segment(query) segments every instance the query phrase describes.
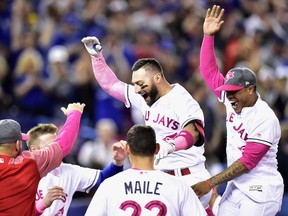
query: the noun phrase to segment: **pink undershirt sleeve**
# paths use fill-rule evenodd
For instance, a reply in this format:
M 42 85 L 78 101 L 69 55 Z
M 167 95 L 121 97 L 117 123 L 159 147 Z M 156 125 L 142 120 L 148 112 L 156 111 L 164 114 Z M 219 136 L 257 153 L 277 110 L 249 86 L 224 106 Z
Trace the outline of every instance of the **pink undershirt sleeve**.
M 64 125 L 61 129 L 54 143 L 52 143 L 42 149 L 30 152 L 31 151 L 23 151 L 21 155 L 25 158 L 33 158 L 37 165 L 39 173 L 41 178 L 49 172 L 57 167 L 61 164 L 63 158 L 68 155 L 72 148 L 78 134 L 79 129 L 80 125 L 81 116 L 81 112 L 74 110 L 69 113 L 67 117 L 66 121 Z
M 206 83 L 218 98 L 221 98 L 221 93 L 220 91 L 216 91 L 215 89 L 220 86 L 224 83 L 224 78 L 218 67 L 216 59 L 216 57 L 214 49 L 214 36 L 210 36 L 204 35 L 203 38 L 202 45 L 200 51 L 200 65 L 199 69 L 202 76 Z
M 41 199 L 35 204 L 35 208 L 36 216 L 42 215 L 42 214 L 44 211 L 45 210 L 44 201 L 45 200 Z
M 60 146 L 62 150 L 62 158 L 63 158 L 68 155 L 72 148 L 75 141 L 77 137 L 80 125 L 81 115 L 81 113 L 80 112 L 75 110 L 75 111 L 70 112 L 67 117 L 66 121 L 64 125 L 61 129 L 55 140 Z
M 109 67 L 106 63 L 102 53 L 100 53 L 97 57 L 93 56 L 91 56 L 93 71 L 95 77 L 97 81 L 103 90 L 113 97 L 123 102 L 124 103 L 126 103 L 125 94 L 125 86 L 126 84 L 119 80 L 115 74 Z
M 247 142 L 243 153 L 241 158 L 239 159 L 247 168 L 250 171 L 255 167 L 268 151 L 270 147 L 266 145 L 258 143 L 252 142 Z

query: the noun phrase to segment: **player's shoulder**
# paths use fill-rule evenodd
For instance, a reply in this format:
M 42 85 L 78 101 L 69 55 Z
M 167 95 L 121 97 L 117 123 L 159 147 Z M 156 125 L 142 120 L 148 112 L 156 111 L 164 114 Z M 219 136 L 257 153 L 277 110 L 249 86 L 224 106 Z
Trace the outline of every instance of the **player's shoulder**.
M 78 170 L 83 168 L 83 169 L 85 168 L 78 165 L 67 163 L 62 162 L 59 167 L 55 168 L 56 169 L 59 171 L 61 171 L 63 173 L 75 173 L 76 175 L 77 171 Z
M 189 103 L 190 102 L 197 103 L 195 99 L 193 97 L 188 91 L 188 90 L 183 87 L 183 86 L 178 83 L 175 83 L 170 86 L 172 86 L 172 90 L 170 95 L 173 100 L 173 101 L 178 100 L 179 100 L 180 103 L 178 105 L 185 103 Z
M 256 110 L 256 114 L 255 117 L 261 119 L 268 121 L 278 121 L 278 119 L 275 113 L 272 108 L 268 105 L 268 103 L 260 98 L 259 98 L 256 103 L 255 106 Z

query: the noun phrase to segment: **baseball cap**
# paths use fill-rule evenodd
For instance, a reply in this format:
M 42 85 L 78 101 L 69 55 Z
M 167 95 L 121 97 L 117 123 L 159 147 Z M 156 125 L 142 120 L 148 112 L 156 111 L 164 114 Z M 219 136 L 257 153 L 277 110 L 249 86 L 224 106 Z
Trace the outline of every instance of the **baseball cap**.
M 18 122 L 14 120 L 10 119 L 2 119 L 4 120 L 0 120 L 0 144 L 8 143 L 13 142 L 19 140 L 28 140 L 29 138 L 30 137 L 26 134 L 21 132 L 21 128 Z
M 235 91 L 240 90 L 247 87 L 251 86 L 256 86 L 256 77 L 253 71 L 245 67 L 236 67 L 238 68 L 234 68 L 229 71 L 228 72 L 225 77 L 225 81 L 223 85 L 215 89 L 218 91 Z

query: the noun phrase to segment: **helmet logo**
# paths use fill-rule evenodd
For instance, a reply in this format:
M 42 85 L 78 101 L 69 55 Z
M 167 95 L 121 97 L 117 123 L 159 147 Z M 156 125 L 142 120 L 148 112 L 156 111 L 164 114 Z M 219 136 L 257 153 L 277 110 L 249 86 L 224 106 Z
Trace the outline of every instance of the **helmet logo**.
M 229 71 L 226 75 L 225 80 L 226 78 L 226 81 L 233 78 L 234 76 L 234 72 L 233 71 Z

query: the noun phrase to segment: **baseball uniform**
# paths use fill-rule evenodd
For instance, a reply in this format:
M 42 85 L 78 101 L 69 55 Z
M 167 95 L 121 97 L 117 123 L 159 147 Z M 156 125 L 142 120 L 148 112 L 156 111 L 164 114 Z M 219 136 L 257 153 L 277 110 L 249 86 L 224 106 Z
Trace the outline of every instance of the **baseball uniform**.
M 171 85 L 172 90 L 157 100 L 152 106 L 148 106 L 144 98 L 135 92 L 135 87 L 126 83 L 121 82 L 115 75 L 112 70 L 108 67 L 102 54 L 101 53 L 96 57 L 92 57 L 92 63 L 94 74 L 101 87 L 111 95 L 125 103 L 126 107 L 132 107 L 140 111 L 143 116 L 146 125 L 150 125 L 155 130 L 157 137 L 157 142 L 161 145 L 170 145 L 166 142 L 174 138 L 184 127 L 188 123 L 194 120 L 204 122 L 204 115 L 199 105 L 184 87 L 176 83 L 176 84 Z M 211 176 L 205 167 L 204 147 L 203 145 L 199 147 L 193 146 L 185 150 L 179 150 L 172 153 L 161 159 L 158 164 L 155 164 L 155 168 L 180 177 L 184 181 L 191 186 L 199 181 L 204 180 Z M 212 192 L 211 191 L 200 199 L 204 207 L 209 206 L 208 205 Z
M 110 178 L 107 179 L 100 185 L 87 209 L 86 216 L 94 216 L 115 215 L 119 216 L 124 215 L 143 215 L 184 216 L 191 215 L 195 216 L 206 215 L 206 213 L 198 198 L 190 187 L 182 181 L 175 177 L 157 170 L 140 170 L 131 168 Z
M 97 170 L 88 168 L 84 168 L 77 165 L 62 163 L 60 166 L 50 172 L 44 177 L 41 180 L 38 186 L 36 197 L 36 203 L 45 197 L 49 188 L 56 185 L 62 187 L 67 196 L 60 200 L 55 200 L 50 207 L 45 209 L 42 215 L 59 215 L 57 216 L 63 215 L 67 215 L 68 210 L 72 200 L 73 196 L 76 191 L 84 192 L 88 193 L 90 190 L 96 183 L 99 177 L 100 171 L 101 170 Z
M 252 107 L 245 107 L 240 114 L 236 114 L 232 107 L 231 103 L 225 98 L 225 94 L 222 94 L 227 113 L 226 125 L 227 127 L 227 145 L 226 149 L 227 155 L 227 165 L 230 166 L 235 161 L 240 158 L 247 142 L 257 142 L 270 147 L 268 151 L 255 168 L 231 181 L 226 190 L 229 191 L 230 184 L 233 184 L 251 199 L 259 203 L 264 202 L 275 201 L 275 206 L 279 211 L 281 206 L 284 187 L 282 177 L 277 169 L 277 153 L 278 143 L 281 135 L 280 124 L 275 114 L 265 101 L 261 99 L 259 94 L 256 104 Z M 222 200 L 226 199 L 224 192 Z
M 35 215 L 35 196 L 40 178 L 46 175 L 50 171 L 58 167 L 61 163 L 63 155 L 63 151 L 69 152 L 77 136 L 81 117 L 81 113 L 77 111 L 72 111 L 67 117 L 65 124 L 59 134 L 57 138 L 58 141 L 40 150 L 34 152 L 24 151 L 18 156 L 14 158 L 3 155 L 0 155 L 0 186 L 1 190 L 0 195 L 0 215 L 15 215 L 28 216 Z M 69 140 L 69 142 L 65 142 L 65 140 Z
M 277 169 L 277 159 L 278 143 L 281 135 L 280 124 L 275 114 L 265 101 L 263 101 L 257 92 L 258 99 L 253 106 L 242 108 L 241 113 L 236 113 L 231 102 L 227 99 L 225 91 L 216 91 L 215 89 L 224 84 L 224 79 L 218 68 L 214 52 L 214 36 L 204 36 L 200 54 L 200 71 L 207 84 L 210 88 L 217 96 L 222 103 L 226 106 L 227 115 L 226 119 L 227 135 L 227 145 L 226 149 L 227 155 L 227 165 L 229 166 L 234 162 L 242 157 L 243 152 L 247 143 L 255 143 L 270 146 L 267 152 L 254 168 L 234 179 L 229 182 L 221 200 L 218 215 L 240 215 L 231 209 L 236 208 L 240 209 L 242 203 L 251 203 L 251 210 L 247 209 L 241 210 L 241 215 L 256 215 L 252 213 L 256 211 L 258 215 L 269 215 L 274 211 L 274 216 L 281 206 L 284 188 L 282 176 Z M 231 207 L 226 208 L 227 204 L 227 199 L 231 203 Z M 226 77 L 226 80 L 231 79 L 231 77 Z M 233 75 L 228 73 L 228 76 Z

